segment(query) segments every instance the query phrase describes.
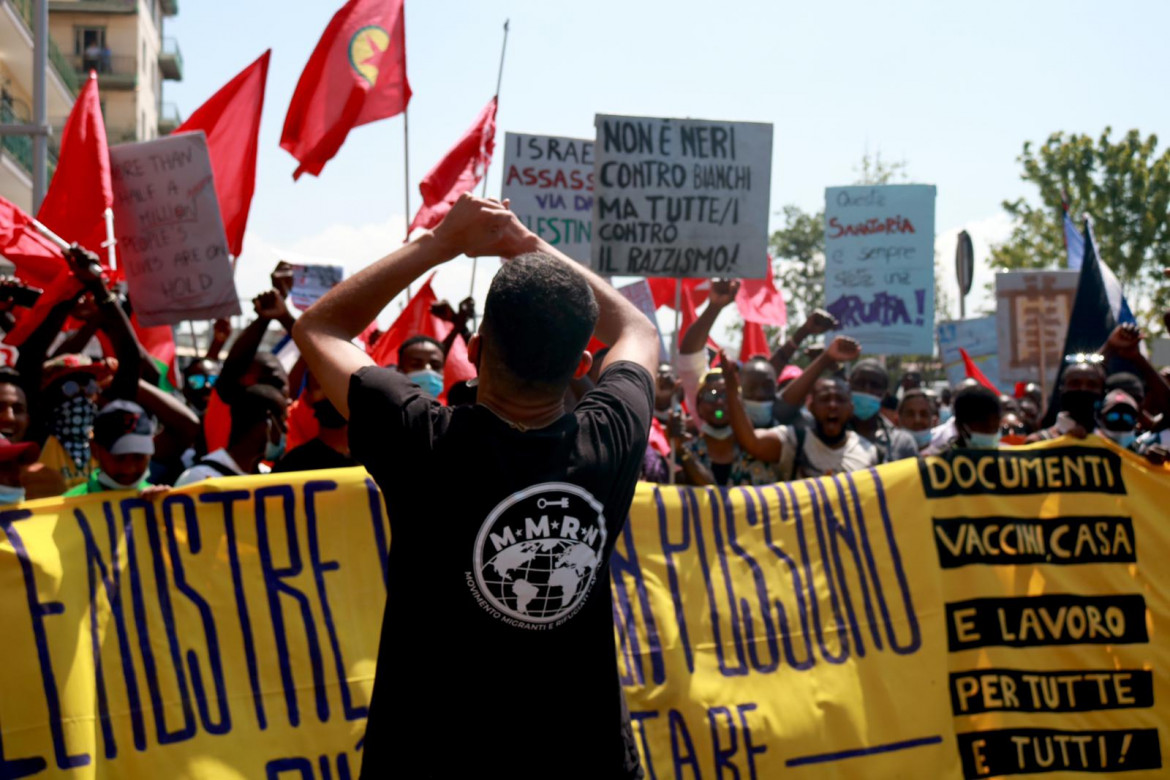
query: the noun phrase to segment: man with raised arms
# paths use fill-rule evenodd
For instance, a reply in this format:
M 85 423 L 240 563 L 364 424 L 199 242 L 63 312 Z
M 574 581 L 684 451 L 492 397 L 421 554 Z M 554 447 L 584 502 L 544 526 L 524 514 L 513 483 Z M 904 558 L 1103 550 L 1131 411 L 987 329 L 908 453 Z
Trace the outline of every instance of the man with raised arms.
M 338 411 L 349 419 L 350 450 L 380 485 L 392 525 L 388 595 L 364 750 L 362 777 L 628 778 L 641 776 L 620 688 L 614 645 L 607 561 L 624 524 L 644 455 L 652 412 L 658 344 L 653 324 L 604 280 L 568 259 L 523 227 L 502 203 L 464 196 L 436 229 L 338 285 L 298 320 L 293 334 L 311 370 Z M 479 373 L 477 404 L 452 408 L 439 405 L 399 372 L 378 367 L 351 341 L 407 285 L 458 254 L 509 257 L 491 284 L 479 332 L 467 347 Z M 593 334 L 610 345 L 597 386 L 567 415 L 562 401 L 569 381 L 588 372 L 593 358 L 584 349 Z

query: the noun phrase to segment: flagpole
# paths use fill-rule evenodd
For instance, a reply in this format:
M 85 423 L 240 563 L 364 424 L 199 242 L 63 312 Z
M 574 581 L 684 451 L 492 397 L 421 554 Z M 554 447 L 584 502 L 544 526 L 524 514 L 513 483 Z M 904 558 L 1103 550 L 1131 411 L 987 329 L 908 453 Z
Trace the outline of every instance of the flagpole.
M 503 74 L 510 20 L 506 19 L 503 27 L 504 33 L 500 59 L 499 64 L 497 82 L 497 88 L 495 93 L 496 103 L 496 108 L 498 113 L 499 99 Z M 473 257 L 473 264 L 469 294 L 469 297 L 474 297 L 475 282 L 477 269 L 477 258 Z M 481 197 L 486 198 L 488 182 L 488 175 L 491 160 L 489 159 L 484 171 L 483 184 L 481 192 Z
M 409 238 L 411 218 L 410 205 L 409 148 L 408 115 L 408 106 L 403 108 L 404 132 L 404 200 L 405 228 L 404 243 L 408 242 Z M 413 297 L 411 288 L 411 284 L 407 284 L 407 299 Z

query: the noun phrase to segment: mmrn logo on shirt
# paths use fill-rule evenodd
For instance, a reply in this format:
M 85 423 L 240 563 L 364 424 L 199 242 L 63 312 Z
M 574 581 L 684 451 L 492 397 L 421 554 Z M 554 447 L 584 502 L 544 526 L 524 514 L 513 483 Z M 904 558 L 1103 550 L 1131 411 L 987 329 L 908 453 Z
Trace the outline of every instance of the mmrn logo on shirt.
M 586 490 L 568 483 L 550 482 L 537 485 L 512 495 L 496 506 L 483 523 L 476 539 L 473 557 L 473 568 L 467 578 L 478 603 L 493 616 L 515 626 L 526 628 L 549 628 L 568 620 L 582 605 L 603 562 L 606 533 L 603 506 Z

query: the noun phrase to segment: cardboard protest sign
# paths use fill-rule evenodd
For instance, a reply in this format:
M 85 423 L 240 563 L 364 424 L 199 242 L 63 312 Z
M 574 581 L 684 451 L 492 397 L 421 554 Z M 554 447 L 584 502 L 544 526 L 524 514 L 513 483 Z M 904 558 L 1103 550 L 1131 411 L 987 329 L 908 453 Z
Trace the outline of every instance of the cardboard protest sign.
M 209 320 L 241 313 L 204 134 L 197 131 L 140 143 L 118 145 L 110 149 L 115 222 L 119 258 L 126 275 L 130 297 L 140 323 L 145 326 L 173 324 L 188 320 Z
M 303 311 L 307 309 L 331 289 L 342 281 L 344 274 L 343 266 L 329 265 L 301 264 L 293 266 L 293 284 L 290 296 L 295 307 Z
M 996 316 L 942 323 L 937 328 L 939 349 L 948 383 L 955 386 L 967 376 L 959 350 L 963 348 L 992 383 L 1000 386 L 997 327 Z
M 1080 272 L 1067 270 L 1002 272 L 996 274 L 996 308 L 1000 377 L 1003 382 L 1035 381 L 1042 373 L 1044 388 L 1051 388 L 1063 359 L 1064 343 Z
M 594 141 L 587 139 L 507 133 L 505 143 L 504 170 L 502 198 L 510 200 L 511 211 L 535 234 L 571 258 L 588 266 L 590 259 L 592 231 Z
M 825 227 L 826 307 L 841 323 L 841 333 L 858 339 L 868 354 L 928 354 L 933 352 L 934 270 L 934 212 L 936 188 L 932 185 L 885 185 L 826 188 Z
M 659 341 L 659 359 L 664 362 L 669 359 L 664 340 L 660 328 L 659 330 L 653 295 L 648 282 L 643 279 L 616 289 L 617 291 L 644 313 L 655 327 Z
M 763 278 L 767 270 L 767 247 L 772 145 L 771 124 L 596 115 L 597 140 L 595 149 L 592 266 L 598 273 L 652 277 L 716 277 Z

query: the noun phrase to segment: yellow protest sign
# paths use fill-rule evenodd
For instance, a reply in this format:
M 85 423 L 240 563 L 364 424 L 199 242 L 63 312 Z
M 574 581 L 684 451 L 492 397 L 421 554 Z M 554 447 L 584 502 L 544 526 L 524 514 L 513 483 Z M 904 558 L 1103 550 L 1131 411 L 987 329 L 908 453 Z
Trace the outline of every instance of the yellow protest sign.
M 1025 449 L 963 453 L 812 481 L 725 490 L 642 485 L 611 560 L 617 651 L 636 737 L 649 778 L 853 777 L 975 778 L 1034 773 L 1124 772 L 1135 778 L 1160 776 L 1167 695 L 1165 622 L 1170 610 L 1170 529 L 1164 528 L 1170 474 L 1091 437 L 1082 447 L 1063 440 Z M 152 503 L 123 495 L 37 501 L 0 512 L 0 615 L 4 639 L 0 678 L 0 777 L 357 778 L 384 600 L 389 526 L 378 492 L 361 469 L 209 481 Z

